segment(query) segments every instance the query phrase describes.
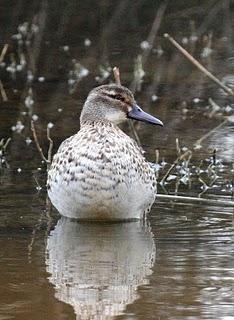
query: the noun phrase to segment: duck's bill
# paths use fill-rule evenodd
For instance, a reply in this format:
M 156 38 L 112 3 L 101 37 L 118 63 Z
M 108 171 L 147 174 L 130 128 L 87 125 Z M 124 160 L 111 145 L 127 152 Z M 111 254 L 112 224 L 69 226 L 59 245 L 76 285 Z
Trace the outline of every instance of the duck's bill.
M 134 105 L 132 109 L 128 114 L 128 118 L 134 119 L 140 121 L 146 122 L 154 125 L 158 125 L 163 126 L 163 122 L 155 117 L 143 111 L 138 105 Z

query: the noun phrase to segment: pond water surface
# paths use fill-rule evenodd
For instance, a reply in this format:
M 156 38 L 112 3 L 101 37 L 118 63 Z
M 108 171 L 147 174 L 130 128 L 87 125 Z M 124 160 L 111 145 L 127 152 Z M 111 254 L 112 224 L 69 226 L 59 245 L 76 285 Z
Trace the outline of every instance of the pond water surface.
M 110 319 L 194 319 L 225 320 L 234 319 L 234 260 L 233 225 L 234 137 L 233 115 L 234 101 L 185 60 L 162 36 L 164 32 L 170 33 L 222 80 L 232 87 L 234 83 L 233 6 L 232 1 L 177 1 L 172 3 L 168 1 L 117 1 L 83 2 L 58 0 L 50 2 L 7 1 L 0 12 L 0 47 L 9 42 L 9 47 L 1 66 L 1 80 L 7 99 L 1 90 L 0 119 L 0 138 L 12 138 L 4 152 L 0 154 L 0 320 L 15 319 L 19 320 Z M 30 120 L 34 119 L 42 149 L 47 151 L 46 126 L 50 123 L 55 152 L 62 140 L 79 130 L 79 114 L 85 97 L 94 86 L 112 81 L 111 66 L 120 66 L 122 83 L 134 89 L 137 101 L 144 109 L 158 116 L 166 124 L 163 129 L 144 124 L 134 124 L 147 157 L 158 170 L 158 193 L 206 198 L 213 201 L 186 201 L 157 198 L 147 222 L 115 223 L 81 223 L 60 217 L 54 208 L 51 213 L 46 208 L 46 167 L 36 149 L 30 129 Z M 180 152 L 185 152 L 191 150 L 191 158 L 187 157 L 172 170 L 163 185 L 159 183 Z M 228 120 L 204 139 L 199 148 L 194 148 L 194 143 L 221 123 Z M 151 47 L 149 34 L 151 29 L 156 36 Z M 133 135 L 126 123 L 122 130 Z M 159 27 L 157 32 L 154 22 L 155 17 Z M 155 149 L 160 153 L 155 161 Z

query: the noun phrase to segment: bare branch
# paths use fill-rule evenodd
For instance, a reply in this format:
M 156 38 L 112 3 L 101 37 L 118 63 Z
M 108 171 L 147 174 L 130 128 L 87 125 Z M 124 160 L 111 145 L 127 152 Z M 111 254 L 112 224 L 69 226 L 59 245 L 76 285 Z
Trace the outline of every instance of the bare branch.
M 2 99 L 4 102 L 8 101 L 8 99 L 5 89 L 4 89 L 2 81 L 0 79 L 0 90 L 2 98 Z
M 48 165 L 48 158 L 47 160 L 39 143 L 39 142 L 36 131 L 33 119 L 31 122 L 31 128 L 33 135 L 34 140 L 39 153 L 43 161 L 45 161 Z
M 194 143 L 194 149 L 199 148 L 202 142 L 218 129 L 225 125 L 225 124 L 229 122 L 229 120 L 227 117 L 224 121 L 214 128 L 200 138 Z
M 47 164 L 50 165 L 52 160 L 52 154 L 53 144 L 53 140 L 51 138 L 50 133 L 50 129 L 47 125 L 47 138 L 49 142 L 48 155 Z
M 113 72 L 116 84 L 119 85 L 121 85 L 120 75 L 120 71 L 118 67 L 114 67 L 113 70 Z
M 168 4 L 168 0 L 162 2 L 158 9 L 154 20 L 152 25 L 151 29 L 147 38 L 147 41 L 149 45 L 149 50 L 145 50 L 143 53 L 142 58 L 143 67 L 147 61 L 149 55 L 154 44 L 156 36 L 157 36 L 162 20 Z
M 234 92 L 229 88 L 226 86 L 216 77 L 202 65 L 190 54 L 173 38 L 168 34 L 166 33 L 165 32 L 164 37 L 167 39 L 188 59 L 191 62 L 201 71 L 208 77 L 221 87 L 224 91 L 230 95 L 234 96 Z
M 173 169 L 175 168 L 179 161 L 180 161 L 186 158 L 187 156 L 191 158 L 192 154 L 192 151 L 191 150 L 187 150 L 186 152 L 181 155 L 179 155 L 167 171 L 166 173 L 161 180 L 160 183 L 161 184 L 163 185 L 165 181 Z
M 157 194 L 157 198 L 159 199 L 172 200 L 177 200 L 191 203 L 191 201 L 202 203 L 206 203 L 210 205 L 212 204 L 214 205 L 228 207 L 234 207 L 234 201 L 225 201 L 219 200 L 209 199 L 194 197 L 181 196 L 171 195 Z
M 2 50 L 0 57 L 0 63 L 2 63 L 2 61 L 3 61 L 8 49 L 9 45 L 7 44 L 5 44 Z
M 134 125 L 133 121 L 130 119 L 128 123 L 129 123 L 129 125 L 130 129 L 131 129 L 136 141 L 137 141 L 137 143 L 140 147 L 141 143 L 139 137 Z

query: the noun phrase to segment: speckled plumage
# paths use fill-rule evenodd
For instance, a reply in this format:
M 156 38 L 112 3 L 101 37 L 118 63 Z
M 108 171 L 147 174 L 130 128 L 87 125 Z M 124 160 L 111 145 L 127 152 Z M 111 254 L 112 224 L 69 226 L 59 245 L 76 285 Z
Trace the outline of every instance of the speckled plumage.
M 150 165 L 145 159 L 141 150 L 134 141 L 112 122 L 105 119 L 86 119 L 82 120 L 80 131 L 63 142 L 55 155 L 50 169 L 48 175 L 48 194 L 53 204 L 62 215 L 72 218 L 94 220 L 113 220 L 136 219 L 142 218 L 150 209 L 155 199 L 156 193 L 156 180 L 154 172 Z

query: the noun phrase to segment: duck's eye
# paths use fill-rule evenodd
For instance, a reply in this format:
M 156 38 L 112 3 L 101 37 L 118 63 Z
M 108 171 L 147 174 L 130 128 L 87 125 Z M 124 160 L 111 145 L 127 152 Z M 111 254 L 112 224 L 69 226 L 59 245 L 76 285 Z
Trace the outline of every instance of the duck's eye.
M 125 99 L 122 95 L 118 94 L 109 94 L 108 96 L 114 99 L 119 100 L 123 102 L 125 102 Z
M 116 94 L 115 97 L 115 99 L 125 102 L 125 98 L 119 94 Z

